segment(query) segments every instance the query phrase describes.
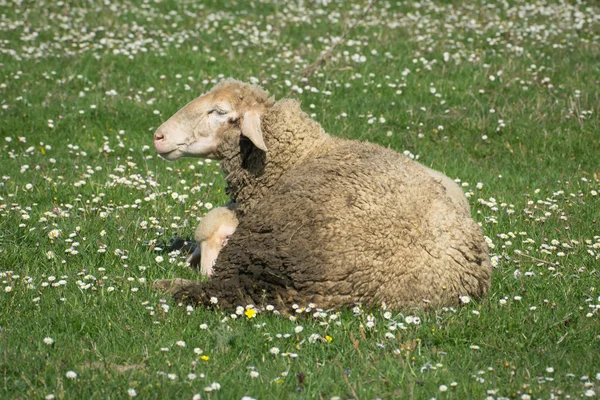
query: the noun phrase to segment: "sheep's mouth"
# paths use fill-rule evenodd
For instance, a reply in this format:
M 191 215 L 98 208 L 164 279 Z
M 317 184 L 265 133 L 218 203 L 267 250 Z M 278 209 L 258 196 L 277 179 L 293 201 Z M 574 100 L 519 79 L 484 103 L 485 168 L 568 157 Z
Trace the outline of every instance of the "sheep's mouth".
M 178 159 L 182 157 L 183 155 L 179 148 L 178 147 L 169 151 L 163 152 L 159 152 L 159 156 L 164 159 L 169 161 L 173 161 Z

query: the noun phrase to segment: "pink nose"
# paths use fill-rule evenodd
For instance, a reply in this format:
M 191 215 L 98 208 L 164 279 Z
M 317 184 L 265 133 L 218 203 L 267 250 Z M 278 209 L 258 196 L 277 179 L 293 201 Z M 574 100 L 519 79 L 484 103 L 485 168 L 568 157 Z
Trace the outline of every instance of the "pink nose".
M 159 129 L 154 134 L 154 141 L 157 142 L 164 140 L 165 136 Z

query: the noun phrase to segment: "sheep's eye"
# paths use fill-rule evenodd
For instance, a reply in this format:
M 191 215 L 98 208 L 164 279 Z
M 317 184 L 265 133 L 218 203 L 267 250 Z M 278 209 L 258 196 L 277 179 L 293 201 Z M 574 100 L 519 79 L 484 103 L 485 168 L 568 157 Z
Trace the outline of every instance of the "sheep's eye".
M 211 109 L 213 110 L 209 111 L 209 114 L 214 113 L 215 113 L 220 116 L 223 116 L 227 114 L 227 112 L 219 109 Z

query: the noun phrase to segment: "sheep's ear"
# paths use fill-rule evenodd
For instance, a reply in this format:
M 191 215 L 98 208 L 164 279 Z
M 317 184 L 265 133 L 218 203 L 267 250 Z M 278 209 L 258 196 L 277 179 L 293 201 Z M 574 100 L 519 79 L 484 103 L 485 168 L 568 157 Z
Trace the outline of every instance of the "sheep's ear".
M 241 133 L 245 136 L 250 139 L 255 146 L 263 151 L 267 152 L 267 148 L 264 142 L 263 136 L 261 128 L 260 114 L 255 111 L 247 111 L 244 115 L 241 124 Z

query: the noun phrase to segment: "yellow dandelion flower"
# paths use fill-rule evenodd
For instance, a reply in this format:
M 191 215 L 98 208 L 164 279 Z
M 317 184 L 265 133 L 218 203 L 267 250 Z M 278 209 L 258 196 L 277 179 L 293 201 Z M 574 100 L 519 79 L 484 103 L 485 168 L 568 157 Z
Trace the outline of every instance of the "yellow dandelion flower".
M 256 314 L 256 310 L 253 308 L 248 308 L 244 313 L 247 317 L 249 319 L 254 318 Z
M 326 334 L 325 338 L 328 342 L 332 342 L 333 340 L 333 338 L 331 336 L 327 335 Z
M 202 355 L 200 358 L 205 361 L 207 361 L 211 358 L 207 355 Z

